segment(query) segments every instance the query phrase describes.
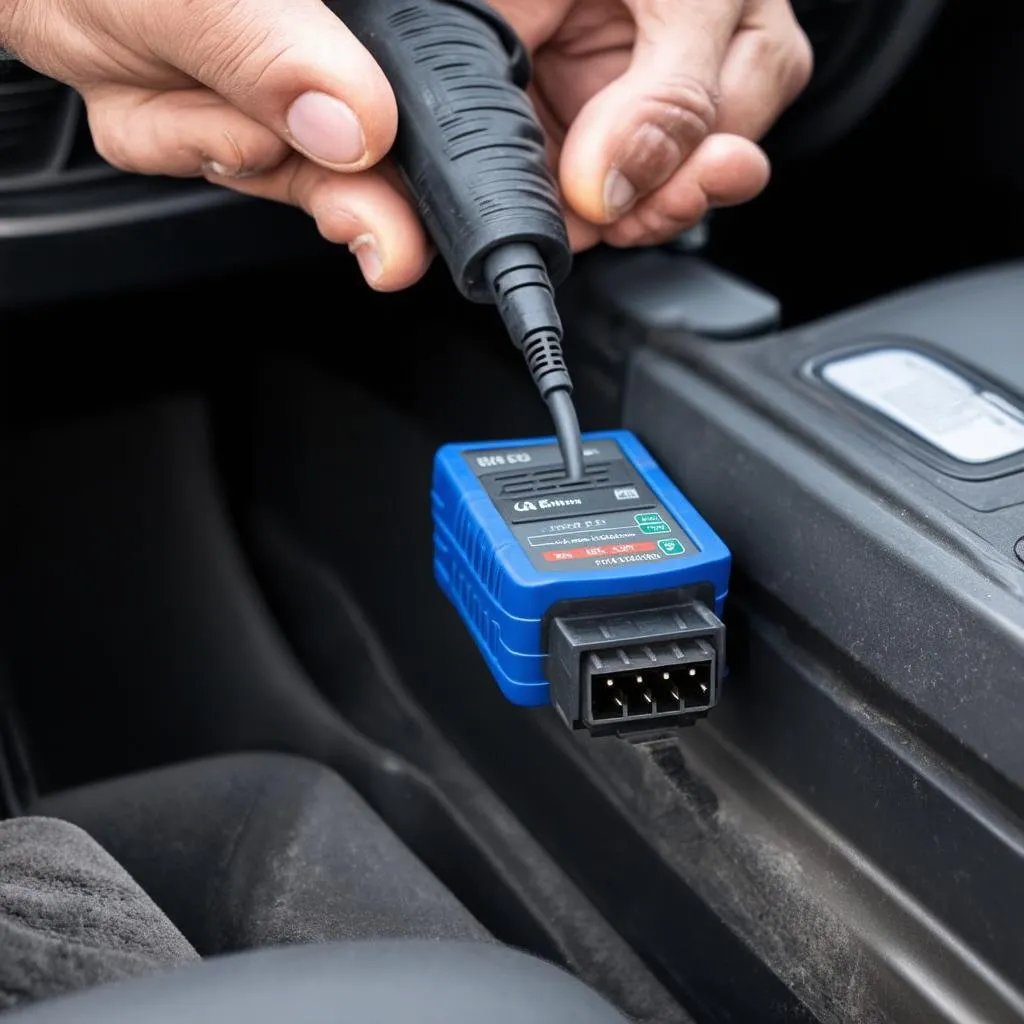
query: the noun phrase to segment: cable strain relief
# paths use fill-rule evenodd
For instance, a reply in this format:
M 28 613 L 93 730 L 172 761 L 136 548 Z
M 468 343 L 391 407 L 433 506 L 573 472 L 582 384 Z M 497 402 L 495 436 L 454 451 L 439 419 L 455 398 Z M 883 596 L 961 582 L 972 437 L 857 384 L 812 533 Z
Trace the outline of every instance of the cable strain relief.
M 562 350 L 562 325 L 555 306 L 554 291 L 544 260 L 537 247 L 529 243 L 516 242 L 500 246 L 489 254 L 485 261 L 485 272 L 496 304 L 513 344 L 521 351 L 537 388 L 551 411 L 568 479 L 575 481 L 583 479 L 584 466 L 579 426 L 571 396 L 572 384 Z
M 541 330 L 549 332 L 562 341 L 562 324 L 555 305 L 554 290 L 543 256 L 534 244 L 523 242 L 513 242 L 497 247 L 485 258 L 485 272 L 490 290 L 500 315 L 514 344 L 521 349 L 527 340 Z
M 522 353 L 532 376 L 542 396 L 546 397 L 551 391 L 559 389 L 571 391 L 572 387 L 562 350 L 562 325 L 555 303 L 554 290 L 543 258 L 537 247 L 530 243 L 516 242 L 500 246 L 490 253 L 485 262 L 485 270 L 497 308 L 513 343 Z
M 542 329 L 526 340 L 522 347 L 522 352 L 529 371 L 542 397 L 546 399 L 552 391 L 561 390 L 572 392 L 573 388 L 572 381 L 566 366 L 560 339 L 552 333 Z

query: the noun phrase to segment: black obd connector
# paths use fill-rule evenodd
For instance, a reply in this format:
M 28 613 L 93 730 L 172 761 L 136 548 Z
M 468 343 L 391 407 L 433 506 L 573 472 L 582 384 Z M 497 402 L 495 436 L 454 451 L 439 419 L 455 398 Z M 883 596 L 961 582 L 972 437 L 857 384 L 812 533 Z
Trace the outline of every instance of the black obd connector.
M 650 731 L 686 724 L 704 716 L 718 702 L 724 663 L 725 626 L 699 599 L 682 603 L 656 604 L 640 609 L 601 608 L 600 604 L 553 613 L 548 626 L 548 670 L 553 704 L 570 727 L 587 729 L 593 734 Z

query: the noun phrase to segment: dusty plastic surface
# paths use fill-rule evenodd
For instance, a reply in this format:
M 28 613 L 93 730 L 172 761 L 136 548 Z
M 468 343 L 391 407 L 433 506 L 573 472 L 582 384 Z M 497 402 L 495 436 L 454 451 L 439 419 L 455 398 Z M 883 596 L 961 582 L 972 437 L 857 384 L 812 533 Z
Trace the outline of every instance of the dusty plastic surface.
M 866 924 L 840 914 L 829 967 L 819 935 L 816 969 L 842 975 L 851 962 L 896 966 L 903 979 L 871 1019 L 911 1020 L 912 992 L 941 1020 L 1019 1020 L 1024 1008 L 1024 959 L 1019 955 L 1024 844 L 1024 574 L 1015 552 L 1024 516 L 1024 463 L 1013 455 L 976 473 L 937 461 L 912 439 L 871 418 L 806 373 L 809 361 L 879 342 L 904 344 L 940 357 L 1014 402 L 1024 397 L 1024 263 L 934 283 L 806 327 L 751 342 L 724 347 L 672 332 L 651 333 L 633 363 L 624 416 L 733 550 L 740 585 L 737 610 L 751 661 L 709 725 L 751 774 L 743 786 L 765 771 L 817 824 L 828 858 L 849 863 L 852 877 L 882 885 Z M 775 940 L 811 928 L 811 917 L 772 922 L 770 916 L 749 920 L 750 933 Z M 911 905 L 923 930 L 911 933 L 902 914 Z M 846 1007 L 847 1019 L 860 1019 L 868 1012 L 863 1002 Z M 778 841 L 780 857 L 797 834 L 796 825 Z M 799 853 L 810 887 L 812 855 Z

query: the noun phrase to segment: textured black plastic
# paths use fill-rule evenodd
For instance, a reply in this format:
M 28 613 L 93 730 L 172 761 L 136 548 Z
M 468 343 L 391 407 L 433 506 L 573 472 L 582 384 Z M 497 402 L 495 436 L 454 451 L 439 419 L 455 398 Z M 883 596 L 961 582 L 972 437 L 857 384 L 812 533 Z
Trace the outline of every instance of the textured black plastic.
M 901 446 L 801 373 L 808 361 L 871 338 L 907 338 L 967 367 L 1012 395 L 1020 396 L 1024 265 L 1019 263 L 936 283 L 764 341 L 721 347 L 676 335 L 657 339 L 676 359 L 644 355 L 638 360 L 625 415 L 728 542 L 743 570 L 842 650 L 850 651 L 885 691 L 937 734 L 932 742 L 954 742 L 962 770 L 1000 776 L 1017 790 L 1014 801 L 1024 808 L 1024 754 L 1020 681 L 1024 676 L 1024 594 L 1015 549 L 1024 512 L 1024 470 L 990 480 L 959 480 L 921 460 L 911 446 Z M 687 445 L 679 444 L 679 423 L 688 424 Z
M 1020 956 L 1021 872 L 1024 861 L 1024 704 L 1024 578 L 1014 553 L 1024 519 L 1024 472 L 1018 469 L 988 480 L 955 478 L 837 399 L 803 370 L 817 359 L 877 339 L 899 339 L 969 371 L 1014 399 L 1022 397 L 1024 264 L 1018 263 L 935 282 L 763 340 L 723 346 L 676 331 L 639 331 L 658 351 L 636 351 L 624 415 L 732 549 L 736 568 L 729 618 L 732 675 L 728 697 L 689 747 L 717 738 L 745 762 L 747 797 L 764 808 L 752 778 L 770 778 L 805 820 L 821 819 L 830 874 L 845 843 L 862 882 L 879 876 L 925 927 L 914 937 L 895 904 L 856 929 L 856 943 L 831 955 L 835 989 L 847 1000 L 851 961 L 871 975 L 871 960 L 918 978 L 938 976 L 985 1020 L 1024 1020 L 1024 959 Z M 929 1011 L 907 1009 L 913 985 L 888 991 L 881 981 L 868 989 L 877 1009 L 856 996 L 835 1020 L 932 1020 Z M 798 936 L 815 928 L 815 911 L 779 916 L 768 934 Z M 783 903 L 778 887 L 763 887 L 771 911 L 751 913 L 744 928 L 753 938 Z M 718 900 L 739 889 L 728 877 L 708 897 Z M 801 887 L 811 889 L 809 857 L 800 853 Z M 773 824 L 792 843 L 797 832 L 775 814 Z M 941 1019 L 968 1020 L 973 1014 L 957 1007 Z
M 650 330 L 681 330 L 720 340 L 743 340 L 778 328 L 781 321 L 781 304 L 775 297 L 697 256 L 651 248 L 628 253 L 617 251 L 597 251 L 587 260 L 587 272 L 593 292 L 602 300 L 601 317 L 617 316 Z
M 513 34 L 494 14 L 473 3 L 444 0 L 344 0 L 331 5 L 374 56 L 391 83 L 399 107 L 399 128 L 392 155 L 410 188 L 419 213 L 461 293 L 473 301 L 489 303 L 494 299 L 484 271 L 484 259 L 495 247 L 512 242 L 530 242 L 539 249 L 555 286 L 568 276 L 571 254 L 557 190 L 547 165 L 544 137 L 522 85 L 525 77 L 522 51 Z
M 531 374 L 544 398 L 554 389 L 571 390 L 572 385 L 565 363 L 561 346 L 563 328 L 555 303 L 552 284 L 539 250 L 533 245 L 512 243 L 498 247 L 485 259 L 484 270 L 488 285 L 513 344 L 522 352 Z

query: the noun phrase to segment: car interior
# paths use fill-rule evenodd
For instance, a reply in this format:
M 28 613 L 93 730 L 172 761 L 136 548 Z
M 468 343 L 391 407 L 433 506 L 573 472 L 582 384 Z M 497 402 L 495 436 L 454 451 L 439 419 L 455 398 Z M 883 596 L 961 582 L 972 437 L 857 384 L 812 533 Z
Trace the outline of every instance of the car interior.
M 0 1010 L 40 1024 L 98 1020 L 409 1021 L 866 1022 L 1024 1021 L 1024 18 L 1018 0 L 802 0 L 794 4 L 817 54 L 813 83 L 765 141 L 774 176 L 762 198 L 712 216 L 668 246 L 582 253 L 558 295 L 582 427 L 633 430 L 732 551 L 726 678 L 719 705 L 694 725 L 626 738 L 569 730 L 553 710 L 508 704 L 434 576 L 430 492 L 434 451 L 447 442 L 549 436 L 550 418 L 491 307 L 465 302 L 440 264 L 402 294 L 370 292 L 347 251 L 324 242 L 307 216 L 194 181 L 122 175 L 95 155 L 76 95 L 14 62 L 0 69 L 0 327 L 3 353 L 0 818 L 46 820 L 43 831 L 17 833 L 0 881 L 0 914 L 69 939 L 37 959 L 16 928 L 0 947 Z M 46 861 L 41 891 L 27 893 L 17 872 Z M 984 432 L 960 433 L 983 404 Z M 114 893 L 114 910 L 95 910 L 94 893 Z

